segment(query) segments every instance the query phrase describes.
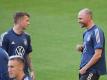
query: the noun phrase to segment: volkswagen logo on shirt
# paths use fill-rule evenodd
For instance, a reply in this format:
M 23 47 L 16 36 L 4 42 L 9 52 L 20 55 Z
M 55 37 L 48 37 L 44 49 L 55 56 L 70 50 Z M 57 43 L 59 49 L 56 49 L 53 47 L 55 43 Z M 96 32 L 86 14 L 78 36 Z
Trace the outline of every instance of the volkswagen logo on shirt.
M 25 53 L 25 48 L 24 50 L 23 46 L 18 46 L 15 51 L 16 55 L 23 56 Z

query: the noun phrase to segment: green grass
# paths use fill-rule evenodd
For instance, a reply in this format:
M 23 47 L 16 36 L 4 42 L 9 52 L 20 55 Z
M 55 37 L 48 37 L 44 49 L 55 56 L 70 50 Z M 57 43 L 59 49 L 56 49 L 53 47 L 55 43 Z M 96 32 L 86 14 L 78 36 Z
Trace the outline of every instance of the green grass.
M 33 49 L 32 56 L 33 66 L 37 75 L 37 80 L 78 80 L 78 71 L 80 59 L 80 55 L 75 49 L 76 44 L 81 43 L 82 39 L 82 34 L 83 30 L 80 29 L 76 18 L 79 10 L 85 7 L 91 8 L 93 10 L 94 14 L 94 19 L 96 23 L 97 24 L 101 26 L 105 33 L 105 36 L 107 36 L 107 17 L 107 8 L 106 10 L 107 1 L 105 0 L 1 0 L 0 3 L 0 28 L 1 26 L 0 33 L 1 33 L 5 31 L 11 27 L 12 26 L 13 26 L 12 17 L 15 12 L 20 11 L 25 11 L 30 13 L 31 15 L 31 24 L 27 30 L 31 35 L 32 39 L 32 43 Z M 103 76 L 100 80 L 106 80 L 107 78 L 107 76 Z M 107 48 L 106 51 L 107 53 Z

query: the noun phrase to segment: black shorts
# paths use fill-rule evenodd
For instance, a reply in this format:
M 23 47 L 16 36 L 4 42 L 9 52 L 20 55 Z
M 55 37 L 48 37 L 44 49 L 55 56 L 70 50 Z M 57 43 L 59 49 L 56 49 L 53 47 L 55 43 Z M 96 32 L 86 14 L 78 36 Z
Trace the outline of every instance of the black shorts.
M 89 72 L 91 73 L 82 74 L 84 75 L 79 74 L 79 80 L 99 80 L 100 76 L 97 74 L 93 73 Z

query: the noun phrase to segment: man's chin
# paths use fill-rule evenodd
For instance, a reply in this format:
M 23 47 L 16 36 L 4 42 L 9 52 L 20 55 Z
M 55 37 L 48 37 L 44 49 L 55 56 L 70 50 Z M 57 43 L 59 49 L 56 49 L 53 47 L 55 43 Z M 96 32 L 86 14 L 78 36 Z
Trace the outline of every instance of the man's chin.
M 8 76 L 12 79 L 14 79 L 16 77 L 12 75 Z
M 84 28 L 86 26 L 80 26 L 80 28 Z
M 80 23 L 80 27 L 83 28 L 86 26 L 84 23 Z

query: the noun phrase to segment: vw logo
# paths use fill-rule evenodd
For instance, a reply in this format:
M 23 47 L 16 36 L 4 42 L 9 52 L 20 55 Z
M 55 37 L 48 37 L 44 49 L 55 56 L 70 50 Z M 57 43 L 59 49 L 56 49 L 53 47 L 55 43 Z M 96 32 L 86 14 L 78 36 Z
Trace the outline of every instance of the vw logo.
M 18 46 L 15 51 L 16 55 L 23 56 L 25 54 L 25 50 L 22 46 Z

